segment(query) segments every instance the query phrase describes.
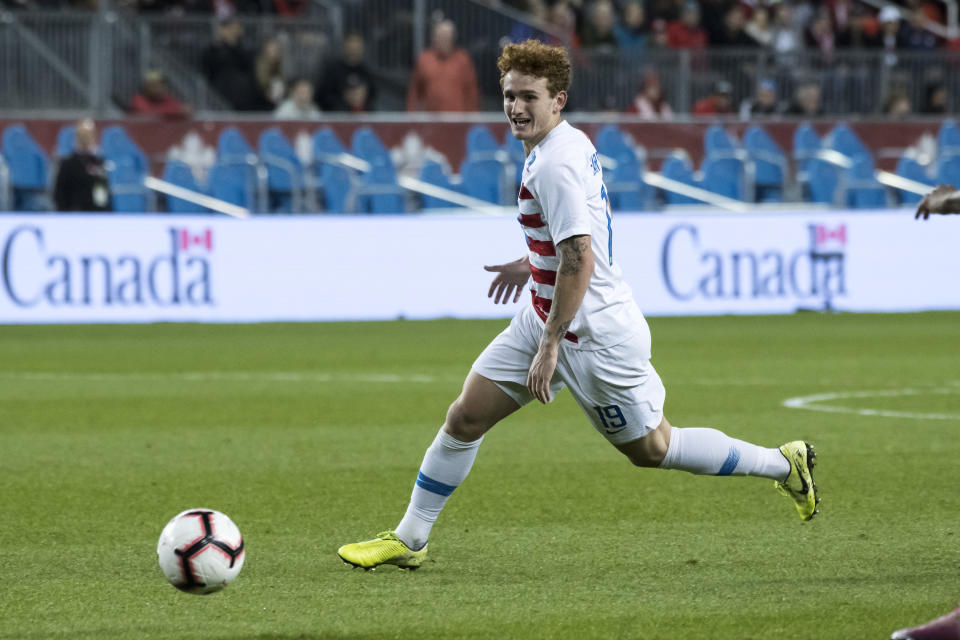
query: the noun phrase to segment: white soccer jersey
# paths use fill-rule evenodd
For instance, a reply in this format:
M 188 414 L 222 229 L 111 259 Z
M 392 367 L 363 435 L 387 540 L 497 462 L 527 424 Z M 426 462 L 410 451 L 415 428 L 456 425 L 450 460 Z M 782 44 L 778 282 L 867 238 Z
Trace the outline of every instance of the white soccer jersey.
M 532 149 L 525 163 L 518 199 L 520 213 L 519 220 L 527 239 L 532 277 L 532 308 L 544 323 L 552 305 L 554 287 L 560 260 L 554 245 L 572 236 L 590 235 L 595 261 L 594 271 L 582 303 L 569 328 L 566 338 L 576 349 L 597 350 L 621 343 L 638 333 L 649 335 L 649 329 L 613 256 L 613 233 L 611 212 L 596 149 L 584 133 L 562 121 Z

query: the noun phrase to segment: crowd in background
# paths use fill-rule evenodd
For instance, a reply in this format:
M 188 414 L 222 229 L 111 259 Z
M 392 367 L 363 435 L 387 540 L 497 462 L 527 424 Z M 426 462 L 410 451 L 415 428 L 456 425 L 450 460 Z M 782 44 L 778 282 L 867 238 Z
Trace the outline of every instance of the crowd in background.
M 828 68 L 832 57 L 846 50 L 882 50 L 894 65 L 897 54 L 918 51 L 960 51 L 960 39 L 939 38 L 929 27 L 944 24 L 943 5 L 931 0 L 906 0 L 879 10 L 856 0 L 485 0 L 484 4 L 504 6 L 526 15 L 504 40 L 519 41 L 538 33 L 573 50 L 576 63 L 578 50 L 621 57 L 675 50 L 726 50 L 767 52 L 781 62 L 800 53 L 816 53 L 819 66 Z M 200 68 L 208 83 L 236 111 L 273 113 L 277 118 L 304 120 L 318 119 L 322 112 L 362 112 L 377 109 L 378 80 L 365 55 L 365 37 L 359 32 L 346 33 L 313 77 L 293 77 L 285 68 L 283 52 L 276 37 L 253 43 L 238 17 L 267 13 L 286 15 L 309 12 L 313 5 L 306 0 L 136 0 L 132 5 L 144 12 L 212 14 L 218 19 L 212 43 L 203 51 Z M 411 65 L 405 107 L 412 111 L 472 111 L 484 108 L 475 65 L 484 63 L 457 42 L 457 24 L 434 16 L 429 45 Z M 816 116 L 825 113 L 822 76 L 798 77 L 794 70 L 786 77 L 757 74 L 739 84 L 728 69 L 710 75 L 688 108 L 695 115 L 723 114 Z M 628 111 L 653 120 L 675 117 L 661 71 L 650 65 L 634 81 L 635 96 L 630 104 L 584 104 L 584 109 Z M 140 89 L 124 106 L 133 114 L 175 118 L 190 117 L 191 109 L 173 97 L 160 70 L 149 70 Z M 916 113 L 943 114 L 948 106 L 947 89 L 941 79 L 925 82 L 923 97 L 914 104 L 907 92 L 894 85 L 875 111 L 895 118 Z M 61 7 L 64 0 L 0 0 L 6 7 Z M 72 7 L 94 7 L 97 0 L 65 0 Z M 362 0 L 347 0 L 346 4 L 362 5 Z M 749 96 L 743 94 L 744 83 L 750 86 Z

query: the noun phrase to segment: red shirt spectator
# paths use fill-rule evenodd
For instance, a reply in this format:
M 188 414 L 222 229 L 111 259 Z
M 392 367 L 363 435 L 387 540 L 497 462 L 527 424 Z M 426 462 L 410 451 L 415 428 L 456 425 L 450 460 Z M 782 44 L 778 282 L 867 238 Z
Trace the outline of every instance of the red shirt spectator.
M 692 113 L 696 115 L 707 115 L 726 114 L 733 113 L 733 107 L 731 98 L 732 94 L 732 87 L 729 82 L 722 80 L 715 83 L 712 94 L 705 97 L 696 102 L 693 107 Z
M 129 108 L 131 114 L 140 115 L 148 115 L 172 119 L 189 117 L 190 111 L 186 106 L 171 95 L 168 90 L 162 73 L 155 70 L 145 72 L 143 85 L 140 92 L 131 97 Z
M 687 2 L 684 6 L 680 20 L 669 23 L 667 29 L 667 43 L 670 48 L 683 49 L 705 49 L 708 42 L 707 32 L 700 25 L 700 10 L 696 2 Z
M 479 89 L 474 66 L 466 51 L 461 48 L 455 48 L 455 27 L 451 21 L 445 20 L 438 23 L 434 28 L 431 48 L 422 52 L 418 58 L 410 83 L 407 98 L 407 111 L 444 111 L 461 112 L 478 111 Z

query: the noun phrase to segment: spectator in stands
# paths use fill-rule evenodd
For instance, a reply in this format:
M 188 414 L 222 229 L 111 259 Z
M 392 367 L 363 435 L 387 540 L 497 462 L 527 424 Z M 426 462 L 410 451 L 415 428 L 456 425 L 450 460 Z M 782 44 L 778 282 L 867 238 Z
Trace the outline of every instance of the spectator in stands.
M 758 84 L 756 92 L 754 97 L 744 100 L 740 106 L 739 113 L 741 120 L 749 120 L 753 117 L 758 116 L 770 116 L 778 114 L 781 110 L 776 95 L 776 85 L 774 81 L 770 79 L 761 79 Z
M 879 23 L 875 16 L 867 15 L 857 15 L 848 22 L 848 28 L 837 32 L 837 47 L 852 48 L 874 48 L 880 46 L 879 33 Z
M 763 47 L 768 48 L 772 47 L 774 34 L 773 26 L 770 21 L 770 12 L 766 5 L 755 5 L 750 19 L 744 27 L 744 31 L 753 39 L 755 43 Z
M 646 44 L 648 34 L 643 3 L 639 0 L 631 0 L 624 5 L 622 23 L 614 26 L 614 33 L 619 50 L 625 52 L 633 52 L 642 50 Z
M 104 158 L 96 153 L 97 142 L 97 131 L 95 123 L 90 119 L 82 119 L 76 123 L 75 129 L 76 145 L 73 153 L 61 160 L 55 180 L 54 191 L 54 200 L 57 211 L 112 211 L 112 198 L 108 181 Z
M 369 87 L 360 76 L 349 76 L 343 91 L 343 101 L 346 106 L 348 111 L 355 113 L 365 112 L 367 109 L 366 105 L 369 103 Z
M 477 111 L 479 104 L 479 90 L 474 64 L 465 50 L 455 46 L 456 36 L 456 28 L 452 21 L 444 20 L 437 23 L 433 29 L 431 47 L 421 53 L 417 60 L 409 85 L 407 97 L 407 111 L 454 112 L 464 112 Z
M 934 83 L 927 86 L 925 92 L 925 97 L 922 109 L 923 114 L 945 114 L 948 110 L 949 95 L 945 85 L 941 83 Z
M 898 38 L 901 48 L 915 50 L 932 50 L 936 48 L 938 44 L 938 40 L 936 35 L 926 29 L 927 16 L 922 9 L 916 9 L 908 14 L 908 20 L 901 25 L 899 36 Z
M 774 52 L 778 54 L 778 61 L 784 64 L 790 64 L 793 58 L 790 54 L 796 53 L 802 49 L 802 42 L 801 33 L 795 27 L 791 6 L 784 1 L 775 6 L 772 45 Z
M 820 10 L 816 14 L 807 29 L 805 35 L 805 43 L 808 49 L 820 53 L 819 63 L 828 65 L 832 62 L 836 47 L 835 35 L 829 13 L 825 10 Z
M 733 113 L 732 100 L 732 87 L 731 83 L 725 80 L 720 80 L 714 83 L 711 94 L 697 101 L 693 106 L 692 113 L 696 115 L 720 115 Z
M 162 72 L 156 69 L 145 72 L 140 91 L 131 98 L 129 109 L 130 113 L 136 115 L 147 115 L 173 119 L 188 118 L 191 114 L 190 109 L 171 95 Z
M 617 39 L 614 33 L 615 10 L 612 3 L 608 0 L 598 0 L 593 6 L 588 19 L 582 30 L 580 40 L 583 47 L 598 47 L 603 46 L 615 48 L 617 44 Z
M 577 16 L 571 4 L 568 0 L 557 0 L 548 10 L 547 18 L 549 26 L 554 30 L 563 34 L 562 39 L 558 40 L 552 37 L 548 38 L 548 43 L 554 46 L 565 45 L 571 48 L 576 48 L 580 46 L 579 36 L 577 32 Z
M 681 6 L 677 0 L 648 0 L 645 5 L 651 25 L 657 20 L 661 20 L 668 24 L 673 21 L 678 19 Z
M 244 33 L 244 26 L 237 19 L 229 18 L 219 23 L 216 32 L 214 41 L 202 54 L 201 67 L 212 87 L 234 110 L 243 111 L 267 110 L 271 107 L 258 87 L 252 56 L 240 43 Z
M 699 10 L 699 23 L 701 27 L 706 33 L 708 44 L 711 45 L 722 43 L 725 28 L 724 23 L 727 12 L 735 3 L 731 0 L 696 0 Z
M 910 115 L 912 111 L 911 102 L 907 93 L 901 90 L 891 91 L 884 103 L 882 111 L 885 116 L 896 119 L 903 119 Z
M 271 105 L 277 105 L 283 100 L 286 93 L 286 84 L 284 76 L 282 55 L 279 39 L 272 38 L 263 43 L 263 44 L 255 62 L 255 73 L 258 85 L 261 93 Z
M 887 5 L 880 12 L 878 18 L 880 25 L 879 43 L 886 53 L 885 58 L 885 63 L 889 66 L 895 66 L 898 60 L 895 52 L 899 46 L 899 37 L 901 17 L 900 11 L 894 5 Z
M 684 4 L 680 20 L 669 23 L 667 27 L 667 43 L 670 48 L 679 49 L 705 49 L 707 45 L 707 34 L 700 25 L 700 11 L 699 6 L 695 0 L 688 0 Z
M 673 112 L 663 93 L 659 76 L 654 72 L 649 72 L 644 76 L 641 89 L 626 112 L 637 114 L 646 119 L 655 120 L 673 120 Z
M 656 19 L 651 22 L 650 35 L 647 44 L 647 49 L 658 50 L 663 50 L 669 48 L 669 41 L 667 33 L 668 23 L 662 19 Z
M 822 103 L 821 92 L 819 84 L 814 81 L 807 81 L 799 86 L 796 91 L 794 100 L 789 107 L 787 111 L 789 115 L 801 116 L 809 118 L 818 117 L 824 115 L 824 109 Z
M 314 96 L 315 102 L 325 111 L 355 111 L 354 107 L 346 99 L 346 91 L 349 85 L 356 87 L 362 85 L 366 87 L 365 98 L 361 111 L 372 111 L 375 93 L 372 74 L 365 62 L 365 43 L 362 35 L 356 32 L 350 32 L 344 38 L 341 55 L 325 65 Z
M 715 45 L 722 46 L 748 48 L 757 46 L 756 41 L 746 33 L 745 29 L 746 23 L 746 15 L 742 5 L 736 4 L 729 8 L 723 17 L 723 28 L 717 33 Z
M 539 39 L 541 33 L 535 25 L 544 25 L 548 22 L 549 10 L 544 0 L 526 0 L 521 9 L 526 16 L 524 21 L 515 21 L 510 33 L 510 40 L 516 43 L 524 41 L 531 38 Z
M 294 81 L 288 98 L 282 102 L 274 112 L 274 118 L 284 120 L 319 120 L 322 114 L 313 101 L 314 88 L 312 82 L 302 78 Z

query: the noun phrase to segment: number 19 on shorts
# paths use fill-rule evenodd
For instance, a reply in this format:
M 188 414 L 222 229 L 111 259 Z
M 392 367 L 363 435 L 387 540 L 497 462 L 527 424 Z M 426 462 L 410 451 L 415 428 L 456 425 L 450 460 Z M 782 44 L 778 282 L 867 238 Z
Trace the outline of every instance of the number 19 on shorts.
M 603 427 L 607 433 L 614 433 L 626 427 L 627 421 L 621 409 L 618 405 L 608 405 L 606 406 L 594 406 L 593 408 L 598 414 Z

